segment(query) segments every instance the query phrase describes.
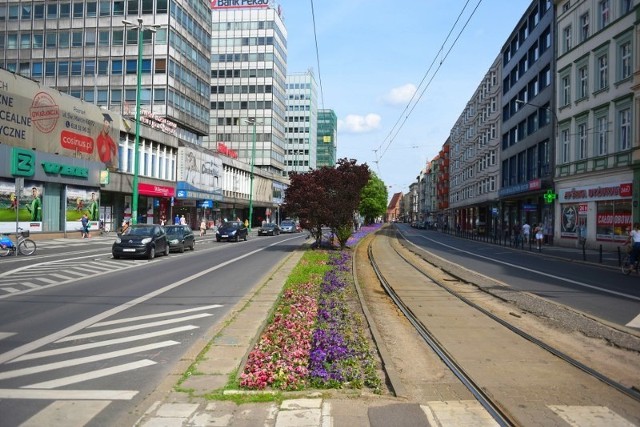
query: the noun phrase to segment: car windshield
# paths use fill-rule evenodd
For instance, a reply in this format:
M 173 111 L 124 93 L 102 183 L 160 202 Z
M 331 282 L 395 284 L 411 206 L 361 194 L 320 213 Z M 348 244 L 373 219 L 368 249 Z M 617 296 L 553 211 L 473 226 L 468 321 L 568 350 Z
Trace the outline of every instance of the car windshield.
M 166 233 L 167 235 L 176 236 L 183 236 L 186 231 L 184 227 L 178 226 L 180 227 L 167 227 L 166 229 Z
M 271 223 L 267 223 L 262 226 L 264 228 L 275 228 L 275 224 Z
M 152 234 L 153 227 L 130 227 L 130 228 L 126 230 L 123 234 L 127 235 L 138 236 L 147 236 Z
M 294 223 L 292 222 L 286 222 L 284 221 L 280 224 L 283 226 L 294 226 Z
M 236 222 L 228 222 L 224 224 L 222 228 L 226 228 L 227 229 L 231 228 L 235 229 L 240 227 L 240 223 Z

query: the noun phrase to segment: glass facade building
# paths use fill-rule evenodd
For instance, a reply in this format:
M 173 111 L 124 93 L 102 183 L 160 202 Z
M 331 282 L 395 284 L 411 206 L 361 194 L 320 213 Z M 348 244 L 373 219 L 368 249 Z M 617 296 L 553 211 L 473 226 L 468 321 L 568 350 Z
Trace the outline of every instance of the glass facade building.
M 313 72 L 309 71 L 302 73 L 290 74 L 287 78 L 286 127 L 285 131 L 286 139 L 285 168 L 287 173 L 294 172 L 304 173 L 316 168 L 316 163 L 318 107 L 317 84 Z
M 325 166 L 330 167 L 335 167 L 337 160 L 337 117 L 334 111 L 330 109 L 321 109 L 318 111 L 317 152 L 317 157 L 316 164 L 318 168 Z

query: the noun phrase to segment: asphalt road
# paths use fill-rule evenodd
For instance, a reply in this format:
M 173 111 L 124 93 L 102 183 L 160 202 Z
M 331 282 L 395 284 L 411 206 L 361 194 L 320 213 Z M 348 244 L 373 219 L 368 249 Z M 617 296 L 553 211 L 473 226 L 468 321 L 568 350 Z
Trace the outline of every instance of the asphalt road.
M 0 411 L 0 426 L 19 425 L 27 420 L 34 425 L 73 425 L 91 420 L 89 425 L 118 425 L 117 421 L 167 377 L 186 353 L 200 351 L 206 344 L 207 334 L 250 290 L 263 281 L 266 273 L 305 241 L 305 235 L 251 238 L 246 242 L 216 242 L 209 238 L 199 241 L 194 252 L 177 253 L 151 260 L 112 260 L 110 252 L 111 239 L 42 243 L 35 257 L 0 258 Z M 66 414 L 73 414 L 75 421 L 59 418 Z
M 624 275 L 617 269 L 591 263 L 570 262 L 566 259 L 549 256 L 544 253 L 509 248 L 479 241 L 460 238 L 430 230 L 419 230 L 400 223 L 397 227 L 405 237 L 417 247 L 424 248 L 438 256 L 482 274 L 499 280 L 515 289 L 528 292 L 558 303 L 619 326 L 628 326 L 640 331 L 640 279 L 636 274 Z

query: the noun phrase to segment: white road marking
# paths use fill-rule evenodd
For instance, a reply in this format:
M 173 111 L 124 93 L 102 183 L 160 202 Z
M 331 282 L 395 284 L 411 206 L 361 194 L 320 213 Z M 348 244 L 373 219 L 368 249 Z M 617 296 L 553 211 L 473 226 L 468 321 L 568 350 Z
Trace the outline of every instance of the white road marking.
M 157 343 L 141 346 L 105 353 L 79 358 L 73 359 L 25 368 L 0 373 L 0 380 L 18 377 L 75 366 L 113 358 L 166 347 L 179 344 L 179 342 L 170 340 Z
M 90 372 L 74 375 L 53 380 L 20 387 L 26 389 L 52 389 L 82 382 L 94 379 L 112 375 L 157 364 L 156 362 L 146 359 L 138 361 L 124 364 L 107 368 L 96 370 Z
M 612 427 L 635 427 L 635 424 L 631 423 L 613 411 L 606 407 L 600 406 L 578 406 L 556 405 L 547 405 L 551 410 L 569 425 L 577 427 L 598 425 Z
M 51 277 L 53 277 L 64 280 L 68 280 L 72 278 L 72 277 L 57 273 L 52 273 L 48 275 Z
M 640 328 L 640 314 L 628 323 L 625 325 L 628 327 Z
M 110 401 L 98 400 L 90 401 L 57 401 L 53 402 L 42 410 L 20 425 L 20 427 L 43 427 L 54 426 L 77 427 L 83 427 L 110 404 Z
M 206 306 L 188 309 L 165 312 L 154 314 L 134 317 L 103 322 L 100 322 L 90 326 L 89 328 L 108 326 L 116 324 L 124 323 L 143 320 L 148 319 L 161 317 L 165 317 L 182 314 L 205 310 L 218 308 L 223 307 L 223 305 L 215 304 Z
M 11 287 L 2 287 L 0 289 L 8 293 L 15 293 L 20 291 L 21 290 Z
M 430 401 L 425 404 L 420 405 L 428 420 L 430 425 L 437 426 L 476 426 L 480 427 L 489 426 L 500 426 L 482 406 L 478 401 L 472 400 L 462 400 L 460 401 Z
M 200 328 L 193 325 L 189 325 L 180 327 L 138 335 L 129 336 L 122 338 L 108 340 L 85 344 L 57 349 L 27 354 L 12 360 L 7 363 L 11 363 L 53 356 L 102 347 L 120 344 L 134 341 L 138 341 L 181 332 Z
M 0 340 L 7 338 L 11 336 L 15 335 L 15 333 L 11 332 L 0 332 Z
M 130 400 L 139 392 L 134 390 L 37 390 L 15 389 L 0 389 L 0 399 L 34 399 L 41 400 L 45 399 L 50 400 Z
M 171 319 L 160 321 L 112 329 L 90 333 L 81 334 L 68 336 L 55 342 L 59 343 L 83 339 L 90 338 L 124 332 L 130 332 L 130 331 L 148 328 L 187 321 L 211 316 L 213 315 L 208 313 L 198 314 L 199 315 L 186 316 L 181 318 Z
M 0 364 L 23 355 L 43 346 L 56 341 L 64 337 L 74 333 L 102 320 L 107 319 L 117 314 L 172 290 L 180 287 L 200 277 L 205 276 L 232 263 L 240 261 L 255 254 L 292 240 L 298 239 L 298 236 L 294 236 L 246 253 L 234 259 L 229 260 L 216 265 L 208 269 L 203 270 L 183 279 L 165 286 L 145 295 L 139 297 L 86 319 L 54 333 L 23 345 L 4 353 L 0 354 Z M 1 300 L 5 296 L 0 296 Z
M 48 284 L 53 284 L 60 283 L 60 282 L 55 280 L 43 277 L 39 277 L 35 279 L 37 280 Z

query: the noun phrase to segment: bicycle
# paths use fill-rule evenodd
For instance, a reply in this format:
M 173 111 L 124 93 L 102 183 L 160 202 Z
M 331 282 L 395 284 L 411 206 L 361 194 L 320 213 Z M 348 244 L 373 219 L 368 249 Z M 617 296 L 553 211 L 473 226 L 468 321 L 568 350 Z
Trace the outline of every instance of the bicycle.
M 27 231 L 22 231 L 22 228 L 18 228 L 17 238 L 15 243 L 10 239 L 8 235 L 3 235 L 0 239 L 0 257 L 4 257 L 17 251 L 19 254 L 27 256 L 33 255 L 36 251 L 37 246 L 35 242 L 28 238 L 31 232 Z
M 640 274 L 640 257 L 637 257 L 634 265 L 632 265 L 631 260 L 631 254 L 633 249 L 629 248 L 627 249 L 627 253 L 624 258 L 621 265 L 621 269 L 623 274 L 628 275 L 634 270 L 635 270 L 637 274 Z

